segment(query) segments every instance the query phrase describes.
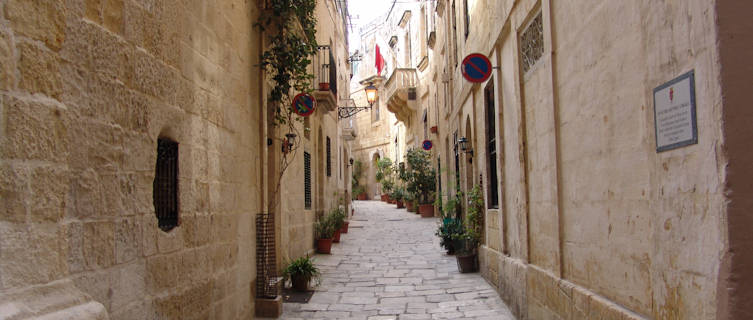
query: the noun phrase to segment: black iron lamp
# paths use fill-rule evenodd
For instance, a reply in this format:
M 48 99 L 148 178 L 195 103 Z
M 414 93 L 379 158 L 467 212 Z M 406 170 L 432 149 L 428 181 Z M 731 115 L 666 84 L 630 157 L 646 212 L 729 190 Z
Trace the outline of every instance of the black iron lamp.
M 343 119 L 352 117 L 358 112 L 366 110 L 371 109 L 373 105 L 377 98 L 378 90 L 373 84 L 374 83 L 369 83 L 369 85 L 363 89 L 366 94 L 367 101 L 370 105 L 366 107 L 359 107 L 355 106 L 355 102 L 351 99 L 347 99 L 348 104 L 345 106 L 338 107 L 338 115 L 339 119 Z
M 473 149 L 469 146 L 469 142 L 467 138 L 465 137 L 460 137 L 462 138 L 458 139 L 458 144 L 462 152 L 470 155 L 471 159 L 473 156 Z
M 354 160 L 355 159 L 351 158 L 349 160 L 349 165 L 352 166 L 354 162 Z

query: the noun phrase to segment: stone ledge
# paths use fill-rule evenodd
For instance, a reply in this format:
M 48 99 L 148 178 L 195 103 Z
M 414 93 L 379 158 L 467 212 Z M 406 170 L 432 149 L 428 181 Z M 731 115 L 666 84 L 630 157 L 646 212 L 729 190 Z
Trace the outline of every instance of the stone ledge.
M 35 286 L 11 293 L 3 293 L 0 299 L 0 312 L 6 320 L 27 319 L 72 319 L 95 320 L 107 320 L 109 316 L 104 306 L 81 291 L 69 280 L 62 280 L 39 286 Z

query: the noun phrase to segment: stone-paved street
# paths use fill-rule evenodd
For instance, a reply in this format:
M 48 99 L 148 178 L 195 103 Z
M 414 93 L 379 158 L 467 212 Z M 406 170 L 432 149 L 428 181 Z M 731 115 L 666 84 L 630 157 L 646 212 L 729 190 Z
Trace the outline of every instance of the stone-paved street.
M 418 215 L 378 201 L 355 201 L 355 214 L 351 219 L 350 232 L 342 235 L 341 243 L 334 244 L 331 255 L 316 255 L 315 259 L 323 273 L 322 282 L 308 304 L 285 303 L 282 319 L 476 319 L 515 319 L 492 287 L 478 273 L 462 274 L 458 272 L 455 257 L 446 255 L 439 245 L 439 240 L 434 234 L 438 222 L 438 218 L 422 218 Z

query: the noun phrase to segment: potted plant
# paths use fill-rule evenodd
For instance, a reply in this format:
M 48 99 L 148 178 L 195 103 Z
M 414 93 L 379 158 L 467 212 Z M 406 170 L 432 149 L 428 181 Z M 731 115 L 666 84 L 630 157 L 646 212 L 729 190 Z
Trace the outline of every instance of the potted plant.
M 414 205 L 415 196 L 410 192 L 406 191 L 404 195 L 404 202 L 408 212 L 416 212 L 416 208 Z
M 407 159 L 410 169 L 410 177 L 408 185 L 408 191 L 416 194 L 419 201 L 419 213 L 424 217 L 432 217 L 434 214 L 434 194 L 436 187 L 436 175 L 435 170 L 431 166 L 430 154 L 423 150 L 414 148 L 407 151 Z
M 483 218 L 482 214 L 484 209 L 484 205 L 483 198 L 480 186 L 476 185 L 467 193 L 468 205 L 465 220 L 465 229 L 462 236 L 463 244 L 458 250 L 456 257 L 459 270 L 462 273 L 474 272 L 478 270 L 478 249 L 483 233 Z
M 393 192 L 392 196 L 391 196 L 396 202 L 397 208 L 400 209 L 405 207 L 403 202 L 404 198 L 404 190 L 400 188 L 396 188 Z
M 283 271 L 284 279 L 290 279 L 294 290 L 304 292 L 309 290 L 309 285 L 311 280 L 316 280 L 318 285 L 320 278 L 320 271 L 315 265 L 313 259 L 307 256 L 305 256 L 294 260 L 287 265 Z
M 315 223 L 314 227 L 317 241 L 317 252 L 324 254 L 330 254 L 333 239 L 334 231 L 334 226 L 328 217 L 324 217 Z
M 457 196 L 453 197 L 450 197 L 446 203 L 442 206 L 442 220 L 435 234 L 440 238 L 440 245 L 446 249 L 448 254 L 454 254 L 456 249 L 462 245 L 462 240 L 465 233 L 463 222 L 461 219 L 454 217 L 456 208 L 459 200 Z M 437 197 L 437 203 L 442 198 L 441 196 Z
M 352 185 L 352 194 L 355 199 L 363 201 L 367 199 L 366 191 L 365 187 L 360 184 L 360 180 L 363 173 L 363 165 L 361 161 L 355 160 L 353 164 Z
M 332 209 L 328 215 L 326 219 L 330 220 L 332 225 L 334 229 L 333 238 L 333 243 L 339 243 L 340 241 L 341 229 L 345 223 L 346 215 L 343 209 L 338 207 Z
M 382 158 L 377 161 L 376 181 L 382 185 L 382 193 L 381 200 L 385 202 L 389 202 L 389 195 L 392 190 L 394 186 L 392 178 L 393 169 L 391 159 L 387 158 Z

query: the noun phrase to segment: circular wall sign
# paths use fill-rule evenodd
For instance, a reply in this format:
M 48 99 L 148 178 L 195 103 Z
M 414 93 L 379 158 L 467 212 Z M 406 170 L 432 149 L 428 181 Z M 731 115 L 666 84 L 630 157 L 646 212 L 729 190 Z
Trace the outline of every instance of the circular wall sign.
M 429 151 L 433 146 L 433 142 L 432 144 L 431 140 L 424 140 L 422 143 L 422 145 L 423 149 Z
M 485 55 L 477 53 L 473 53 L 475 54 L 470 54 L 463 59 L 462 64 L 462 73 L 465 79 L 471 82 L 478 83 L 484 82 L 489 78 L 491 74 L 492 68 L 491 64 L 489 60 Z
M 316 102 L 314 98 L 310 95 L 306 93 L 300 93 L 293 98 L 292 105 L 293 111 L 300 116 L 305 117 L 311 115 L 315 110 Z

